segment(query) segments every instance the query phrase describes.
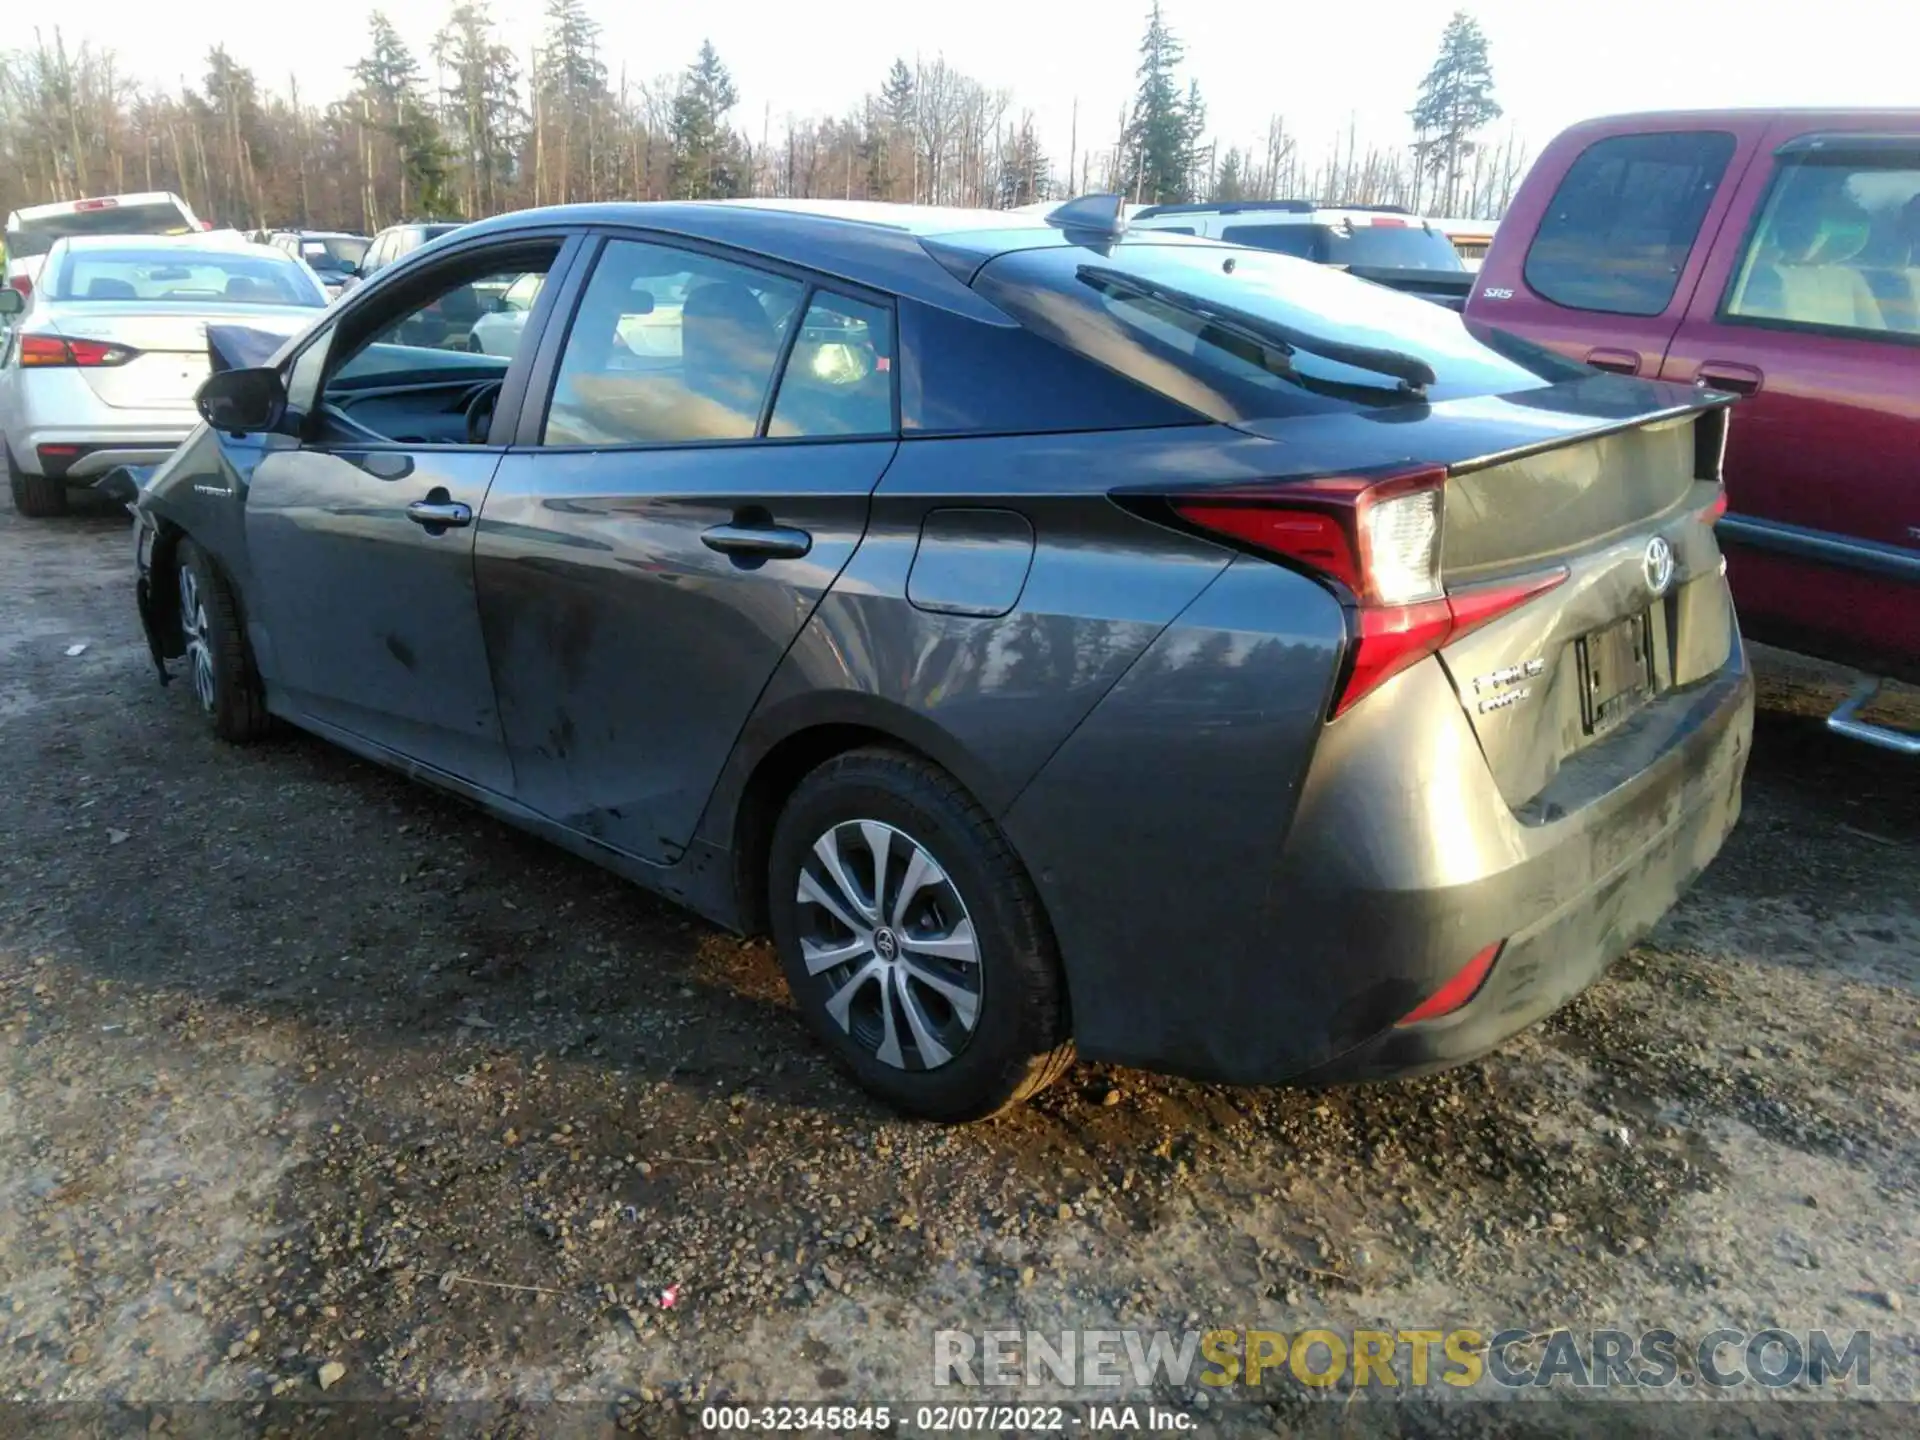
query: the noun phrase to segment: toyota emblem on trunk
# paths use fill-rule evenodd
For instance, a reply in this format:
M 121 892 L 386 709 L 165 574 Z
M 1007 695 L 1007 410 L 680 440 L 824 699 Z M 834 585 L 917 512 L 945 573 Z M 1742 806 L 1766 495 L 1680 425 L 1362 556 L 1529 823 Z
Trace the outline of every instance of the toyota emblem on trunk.
M 1672 583 L 1675 571 L 1675 558 L 1670 544 L 1662 537 L 1656 536 L 1648 542 L 1643 558 L 1643 575 L 1649 591 L 1656 597 L 1663 596 Z

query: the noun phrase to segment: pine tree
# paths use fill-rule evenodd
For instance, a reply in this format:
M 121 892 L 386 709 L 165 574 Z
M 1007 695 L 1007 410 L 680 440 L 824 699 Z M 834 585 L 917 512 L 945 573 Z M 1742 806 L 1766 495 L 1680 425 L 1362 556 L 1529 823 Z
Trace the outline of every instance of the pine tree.
M 1211 177 L 1213 159 L 1210 148 L 1205 142 L 1207 111 L 1196 80 L 1191 80 L 1182 109 L 1182 115 L 1186 140 L 1186 181 L 1184 192 L 1188 199 L 1203 193 Z
M 1494 99 L 1487 40 L 1476 21 L 1464 11 L 1455 11 L 1444 30 L 1437 59 L 1422 82 L 1410 117 L 1419 138 L 1415 146 L 1416 165 L 1445 187 L 1434 208 L 1450 213 L 1454 207 L 1463 162 L 1475 150 L 1474 134 L 1503 113 Z
M 916 95 L 915 76 L 902 59 L 895 58 L 880 91 L 879 116 L 883 127 L 876 133 L 871 118 L 869 124 L 869 187 L 875 198 L 894 199 L 897 179 L 903 167 L 896 161 L 902 149 L 910 145 Z
M 598 137 L 610 105 L 606 69 L 598 55 L 599 25 L 587 12 L 582 0 L 548 0 L 545 12 L 547 23 L 535 78 L 540 133 L 535 145 L 559 183 L 547 186 L 542 198 L 567 201 L 596 195 L 600 163 Z
M 1248 199 L 1244 160 L 1238 147 L 1230 147 L 1223 159 L 1214 181 L 1212 199 L 1217 203 L 1226 203 Z
M 425 217 L 446 209 L 447 152 L 437 124 L 421 97 L 422 76 L 417 61 L 384 13 L 376 10 L 370 16 L 370 51 L 351 70 L 359 84 L 356 100 L 363 131 L 386 137 L 397 159 L 397 210 L 403 218 L 412 210 Z M 377 224 L 379 177 L 371 149 L 365 154 L 367 225 Z
M 446 129 L 460 141 L 465 187 L 465 214 L 474 217 L 501 209 L 503 187 L 511 178 L 524 120 L 518 93 L 518 76 L 512 50 L 494 39 L 493 19 L 484 0 L 466 0 L 456 5 L 433 43 L 433 57 L 449 78 L 441 93 Z
M 1154 1 L 1140 49 L 1139 82 L 1124 136 L 1129 161 L 1128 186 L 1134 200 L 1147 203 L 1179 202 L 1191 198 L 1190 179 L 1195 138 L 1189 108 L 1198 101 L 1197 85 L 1183 98 L 1174 75 L 1185 51 L 1165 21 L 1158 0 Z
M 673 104 L 670 127 L 673 147 L 673 195 L 685 199 L 724 198 L 742 194 L 744 178 L 738 140 L 726 126 L 726 118 L 738 99 L 731 77 L 710 40 L 706 40 L 683 78 Z

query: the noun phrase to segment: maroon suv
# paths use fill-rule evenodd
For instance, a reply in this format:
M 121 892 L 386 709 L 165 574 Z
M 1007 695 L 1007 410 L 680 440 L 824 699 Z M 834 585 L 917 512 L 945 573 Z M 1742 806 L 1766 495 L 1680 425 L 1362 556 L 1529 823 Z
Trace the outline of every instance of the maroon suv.
M 1731 509 L 1720 527 L 1743 629 L 1752 637 L 1909 682 L 1920 682 L 1920 111 L 1774 111 L 1657 113 L 1589 121 L 1560 134 L 1533 167 L 1495 238 L 1466 311 L 1470 326 L 1512 332 L 1604 369 L 1686 382 L 1744 395 L 1731 424 L 1725 473 Z M 1908 753 L 1920 752 L 1920 740 L 1857 721 L 1870 682 L 1834 716 L 1835 729 Z

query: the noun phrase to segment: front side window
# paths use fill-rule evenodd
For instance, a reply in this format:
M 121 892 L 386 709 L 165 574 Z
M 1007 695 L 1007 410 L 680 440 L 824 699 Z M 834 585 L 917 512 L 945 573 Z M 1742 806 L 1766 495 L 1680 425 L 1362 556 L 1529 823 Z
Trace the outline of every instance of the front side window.
M 486 291 L 503 289 L 535 265 L 543 275 L 557 254 L 555 249 L 515 253 L 509 262 L 477 258 L 446 272 L 424 295 L 416 288 L 385 315 L 371 317 L 371 332 L 356 327 L 327 358 L 327 372 L 321 392 L 321 434 L 350 441 L 370 436 L 397 443 L 484 444 L 501 384 L 526 343 L 526 326 L 487 333 L 484 344 L 476 330 L 493 317 L 481 297 Z M 297 373 L 288 392 L 298 397 L 307 393 Z M 338 435 L 342 416 L 352 427 Z
M 61 302 L 128 302 L 177 305 L 211 304 L 290 306 L 322 306 L 327 299 L 300 267 L 281 254 L 151 249 L 68 249 L 48 290 L 52 299 Z
M 892 316 L 883 308 L 819 291 L 810 304 L 783 372 L 768 432 L 773 437 L 881 436 L 893 433 Z
M 1736 147 L 1732 134 L 1715 131 L 1683 131 L 1618 136 L 1593 143 L 1570 166 L 1543 215 L 1523 265 L 1526 283 L 1543 298 L 1568 308 L 1644 317 L 1661 314 L 1672 301 L 1680 276 Z
M 547 445 L 666 444 L 748 439 L 756 436 L 784 341 L 806 289 L 799 282 L 705 255 L 638 241 L 614 240 L 606 245 L 578 307 L 561 361 L 544 430 Z
M 1920 157 L 1877 163 L 1839 158 L 1785 164 L 1779 169 L 1729 293 L 1723 314 L 1730 318 L 1885 336 L 1920 337 Z
M 446 352 L 478 356 L 486 352 L 499 356 L 492 369 L 503 371 L 516 353 L 525 329 L 519 326 L 503 347 L 483 345 L 476 337 L 475 329 L 491 311 L 483 296 L 490 291 L 497 293 L 522 275 L 518 268 L 504 273 L 493 270 L 467 275 L 437 291 L 430 299 L 409 304 L 403 313 L 381 325 L 339 366 L 333 378 L 335 382 L 373 374 L 403 373 L 411 369 L 444 369 Z

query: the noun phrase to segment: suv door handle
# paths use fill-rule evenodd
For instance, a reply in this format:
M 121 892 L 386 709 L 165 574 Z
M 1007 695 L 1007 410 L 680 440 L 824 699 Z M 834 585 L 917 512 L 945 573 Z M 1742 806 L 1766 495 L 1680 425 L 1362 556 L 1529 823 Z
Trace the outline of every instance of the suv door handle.
M 1753 394 L 1762 388 L 1764 377 L 1762 370 L 1752 366 L 1728 362 L 1703 361 L 1697 370 L 1695 384 L 1701 388 L 1710 388 L 1745 395 Z
M 811 549 L 811 535 L 803 530 L 769 524 L 759 525 L 721 524 L 703 531 L 702 541 L 710 550 L 739 557 L 760 559 L 804 557 Z
M 473 518 L 472 508 L 465 503 L 432 499 L 413 502 L 406 507 L 406 515 L 408 519 L 436 533 L 446 528 L 468 526 Z

